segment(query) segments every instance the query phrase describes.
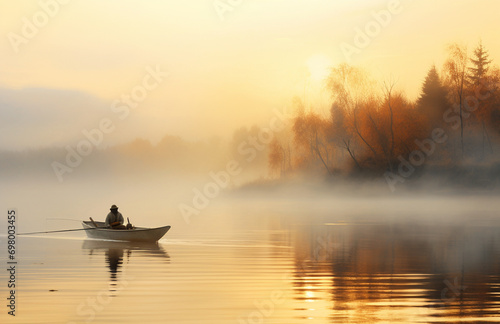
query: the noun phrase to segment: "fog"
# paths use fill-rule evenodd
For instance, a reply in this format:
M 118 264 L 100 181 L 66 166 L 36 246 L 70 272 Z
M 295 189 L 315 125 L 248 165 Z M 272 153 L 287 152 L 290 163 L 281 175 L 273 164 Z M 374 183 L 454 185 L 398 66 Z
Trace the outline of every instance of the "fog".
M 108 278 L 120 280 L 132 265 L 140 266 L 134 284 L 141 280 L 149 282 L 160 291 L 171 293 L 173 287 L 154 277 L 157 272 L 179 284 L 172 299 L 178 302 L 181 293 L 190 312 L 214 298 L 213 290 L 233 299 L 232 293 L 248 295 L 255 286 L 269 286 L 273 291 L 289 283 L 282 276 L 290 275 L 290 304 L 301 303 L 314 292 L 315 307 L 321 307 L 328 316 L 343 312 L 349 307 L 366 316 L 365 304 L 393 302 L 398 298 L 425 306 L 404 309 L 404 316 L 435 314 L 452 318 L 464 308 L 487 314 L 496 304 L 500 222 L 497 215 L 500 206 L 497 169 L 473 164 L 439 168 L 432 161 L 397 184 L 394 191 L 381 170 L 367 172 L 347 171 L 328 174 L 316 160 L 307 167 L 283 175 L 269 170 L 269 158 L 271 150 L 253 137 L 259 128 L 238 129 L 230 139 L 192 142 L 173 136 L 166 136 L 156 144 L 144 139 L 86 151 L 83 145 L 70 150 L 66 147 L 23 151 L 5 151 L 0 154 L 1 170 L 0 195 L 6 210 L 16 209 L 16 233 L 79 229 L 83 220 L 103 221 L 112 204 L 117 204 L 124 217 L 136 226 L 152 227 L 168 225 L 173 226 L 156 247 L 167 257 L 157 269 L 151 260 L 140 258 L 155 252 L 141 247 L 114 249 L 105 240 L 90 249 L 84 231 L 25 235 L 18 235 L 18 254 L 23 263 L 23 281 L 29 272 L 42 274 L 29 282 L 30 290 L 40 280 L 46 284 L 48 273 L 68 277 L 68 273 L 76 273 L 75 281 L 80 282 L 84 270 L 87 278 L 96 272 L 98 286 L 110 286 Z M 140 297 L 157 302 L 151 288 L 138 283 Z M 114 273 L 109 271 L 107 258 L 118 250 Z M 56 285 L 60 291 L 79 289 L 72 280 L 66 286 Z M 208 282 L 209 292 L 192 295 L 194 289 L 203 289 L 204 281 Z M 261 296 L 259 292 L 242 305 L 250 305 Z M 0 228 L 0 240 L 5 240 L 6 226 Z M 90 262 L 99 263 L 95 269 L 89 269 Z M 364 306 L 350 306 L 352 299 Z M 78 296 L 76 305 L 87 298 Z M 133 296 L 132 305 L 142 299 Z M 300 308 L 300 312 L 311 312 L 309 308 Z M 56 259 L 56 269 L 50 268 Z M 218 277 L 223 283 L 213 283 Z M 495 166 L 491 159 L 486 165 Z
M 438 181 L 435 176 L 418 175 L 399 186 L 395 192 L 391 191 L 383 176 L 366 178 L 344 178 L 330 179 L 318 176 L 304 175 L 285 180 L 265 180 L 265 168 L 253 169 L 232 159 L 211 161 L 209 155 L 184 157 L 179 163 L 159 164 L 157 160 L 148 161 L 133 155 L 120 155 L 127 150 L 114 149 L 109 157 L 102 151 L 85 160 L 70 173 L 65 174 L 60 182 L 51 167 L 51 156 L 38 157 L 29 153 L 6 153 L 2 154 L 3 169 L 1 191 L 3 204 L 18 211 L 19 232 L 24 232 L 78 228 L 81 220 L 104 220 L 111 204 L 117 204 L 125 217 L 137 226 L 173 225 L 170 235 L 183 238 L 224 233 L 240 230 L 266 230 L 276 221 L 293 224 L 308 223 L 359 223 L 363 224 L 402 223 L 473 225 L 494 220 L 499 207 L 497 184 L 485 186 L 481 184 L 469 185 L 456 182 Z M 204 161 L 201 167 L 196 161 Z
M 77 222 L 91 217 L 102 220 L 113 203 L 135 224 L 144 226 L 173 225 L 172 235 L 192 236 L 219 231 L 230 233 L 233 227 L 266 228 L 276 216 L 294 221 L 359 222 L 460 222 L 496 211 L 500 174 L 500 54 L 494 28 L 483 26 L 496 24 L 496 2 L 463 6 L 450 13 L 448 3 L 389 4 L 379 3 L 348 4 L 321 0 L 315 4 L 246 3 L 223 14 L 217 6 L 168 2 L 142 5 L 134 0 L 121 4 L 88 1 L 64 7 L 61 3 L 47 26 L 35 26 L 31 20 L 49 9 L 40 4 L 1 5 L 10 16 L 0 28 L 8 37 L 0 80 L 0 151 L 1 203 L 6 208 L 17 208 L 22 231 L 53 230 L 80 226 Z M 460 13 L 473 17 L 465 34 Z M 427 27 L 419 22 L 428 20 L 430 12 L 441 17 Z M 380 28 L 380 35 L 365 31 L 370 25 Z

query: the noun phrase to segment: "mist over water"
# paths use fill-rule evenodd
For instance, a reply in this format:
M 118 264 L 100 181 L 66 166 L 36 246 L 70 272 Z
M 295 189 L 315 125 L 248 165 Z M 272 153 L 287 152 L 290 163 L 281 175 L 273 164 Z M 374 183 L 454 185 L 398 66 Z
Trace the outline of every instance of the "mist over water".
M 167 136 L 155 146 L 145 139 L 93 151 L 59 178 L 52 165 L 55 160 L 67 164 L 68 151 L 64 148 L 0 153 L 2 163 L 0 191 L 7 208 L 17 210 L 17 233 L 79 229 L 83 220 L 103 221 L 113 203 L 118 205 L 123 216 L 136 226 L 153 227 L 171 225 L 171 230 L 155 245 L 88 240 L 83 231 L 18 236 L 18 314 L 24 323 L 109 323 L 111 319 L 124 323 L 152 322 L 195 323 L 291 323 L 305 321 L 312 323 L 411 323 L 467 320 L 471 321 L 498 322 L 499 300 L 500 221 L 498 217 L 500 206 L 496 169 L 463 165 L 439 170 L 434 164 L 422 166 L 392 191 L 383 174 L 326 174 L 318 164 L 289 176 L 279 177 L 268 172 L 269 148 L 260 149 L 259 128 L 236 131 L 233 141 L 190 142 Z M 0 239 L 5 242 L 6 227 L 1 226 Z M 8 273 L 1 273 L 0 281 L 6 282 Z M 11 321 L 4 312 L 0 319 Z
M 306 320 L 311 323 L 379 322 L 408 323 L 468 320 L 498 322 L 500 276 L 500 222 L 497 217 L 500 204 L 495 191 L 475 194 L 417 191 L 395 195 L 361 186 L 348 192 L 337 190 L 326 191 L 324 185 L 300 189 L 296 186 L 233 190 L 225 189 L 187 223 L 178 208 L 179 202 L 188 204 L 193 197 L 193 187 L 203 188 L 203 181 L 181 181 L 172 177 L 151 179 L 132 176 L 125 179 L 81 180 L 49 185 L 26 181 L 2 183 L 2 195 L 19 211 L 18 232 L 79 228 L 79 220 L 103 220 L 111 204 L 117 204 L 125 217 L 138 226 L 172 225 L 172 229 L 158 244 L 150 245 L 87 240 L 83 232 L 62 233 L 19 237 L 19 278 L 22 282 L 18 313 L 25 323 L 108 322 L 112 318 L 123 323 L 136 323 L 142 319 L 161 322 L 167 319 L 176 323 L 251 323 L 262 318 L 261 323 L 288 323 Z M 57 315 L 53 311 L 53 304 L 59 305 Z

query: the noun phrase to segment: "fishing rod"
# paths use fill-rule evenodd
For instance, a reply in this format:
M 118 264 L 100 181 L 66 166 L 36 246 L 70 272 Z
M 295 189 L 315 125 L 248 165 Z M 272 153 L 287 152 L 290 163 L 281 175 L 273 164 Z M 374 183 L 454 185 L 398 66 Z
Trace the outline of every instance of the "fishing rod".
M 92 230 L 97 228 L 82 228 L 80 229 L 72 229 L 62 230 L 46 231 L 36 232 L 24 233 L 20 233 L 16 235 L 24 235 L 41 234 L 53 233 L 62 232 L 78 231 L 85 230 Z
M 72 229 L 62 230 L 44 231 L 36 232 L 24 233 L 16 234 L 19 235 L 23 235 L 42 234 L 52 233 L 65 232 L 77 231 L 86 230 L 92 230 L 97 229 L 110 228 L 109 226 L 103 227 L 98 227 L 98 226 L 92 218 L 93 217 L 89 217 L 91 221 L 95 227 L 93 228 L 86 228 Z
M 61 218 L 46 218 L 46 220 L 59 220 L 74 221 L 80 222 L 82 221 L 77 219 Z

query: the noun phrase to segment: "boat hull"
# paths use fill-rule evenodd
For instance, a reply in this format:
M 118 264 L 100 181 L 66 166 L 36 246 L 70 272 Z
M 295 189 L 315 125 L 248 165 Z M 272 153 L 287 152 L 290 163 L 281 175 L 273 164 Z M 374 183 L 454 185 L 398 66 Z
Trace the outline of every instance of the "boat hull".
M 138 242 L 156 242 L 167 233 L 171 226 L 166 226 L 155 228 L 143 228 L 139 227 L 132 229 L 118 229 L 100 228 L 105 226 L 103 222 L 95 222 L 97 225 L 97 229 L 91 221 L 84 221 L 82 224 L 88 237 L 93 239 Z

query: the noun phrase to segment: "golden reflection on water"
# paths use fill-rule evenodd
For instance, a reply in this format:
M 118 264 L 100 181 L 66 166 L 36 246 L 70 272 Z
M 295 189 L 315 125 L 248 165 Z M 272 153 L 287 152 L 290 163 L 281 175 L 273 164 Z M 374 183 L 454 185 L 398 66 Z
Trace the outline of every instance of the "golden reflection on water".
M 408 323 L 413 322 L 439 322 L 441 317 L 449 320 L 466 319 L 499 322 L 500 294 L 499 282 L 500 266 L 499 258 L 500 240 L 498 227 L 443 226 L 414 224 L 353 224 L 333 223 L 319 224 L 301 224 L 294 232 L 293 245 L 294 249 L 295 271 L 293 279 L 296 319 L 318 319 L 318 323 L 336 322 L 374 323 L 379 322 Z
M 476 226 L 386 222 L 373 223 L 329 221 L 325 222 L 298 222 L 273 219 L 268 229 L 249 231 L 235 231 L 230 237 L 216 234 L 209 237 L 188 239 L 170 237 L 161 244 L 141 244 L 74 239 L 58 240 L 27 238 L 20 242 L 19 251 L 23 251 L 19 276 L 23 281 L 20 291 L 19 312 L 23 323 L 107 323 L 115 321 L 122 323 L 163 323 L 167 320 L 173 323 L 265 323 L 280 324 L 303 323 L 421 323 L 471 321 L 500 322 L 500 225 Z

